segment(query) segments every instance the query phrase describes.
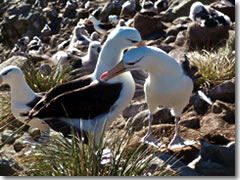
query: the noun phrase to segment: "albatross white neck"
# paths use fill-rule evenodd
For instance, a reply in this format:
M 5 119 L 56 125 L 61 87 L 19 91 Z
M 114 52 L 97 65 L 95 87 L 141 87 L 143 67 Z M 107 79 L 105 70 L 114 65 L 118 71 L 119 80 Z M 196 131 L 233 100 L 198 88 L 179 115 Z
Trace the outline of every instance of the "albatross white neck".
M 27 102 L 32 100 L 37 96 L 36 94 L 29 86 L 26 82 L 23 76 L 18 76 L 11 82 L 9 82 L 10 87 L 11 89 L 10 94 L 11 92 L 11 101 L 14 102 Z
M 99 55 L 98 61 L 94 72 L 93 75 L 94 78 L 98 80 L 100 79 L 100 75 L 106 71 L 110 70 L 112 68 L 117 64 L 118 64 L 122 55 L 123 48 L 119 47 L 118 48 L 119 44 L 112 40 L 107 40 L 103 47 L 101 52 Z

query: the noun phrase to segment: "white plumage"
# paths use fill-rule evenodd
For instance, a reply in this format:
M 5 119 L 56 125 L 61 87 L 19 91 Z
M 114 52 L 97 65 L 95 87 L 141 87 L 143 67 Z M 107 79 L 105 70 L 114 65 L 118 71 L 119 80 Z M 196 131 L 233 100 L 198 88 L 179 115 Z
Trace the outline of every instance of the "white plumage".
M 9 66 L 5 68 L 0 72 L 0 83 L 5 83 L 9 85 L 10 86 L 11 104 L 11 111 L 15 118 L 19 120 L 24 123 L 27 118 L 28 117 L 22 116 L 22 113 L 25 113 L 29 111 L 36 102 L 37 104 L 37 100 L 39 100 L 41 96 L 33 91 L 26 82 L 24 75 L 21 69 L 15 66 Z M 48 130 L 50 129 L 48 125 L 45 122 L 38 119 L 33 119 L 28 125 L 35 128 L 39 128 L 41 130 Z
M 185 74 L 180 64 L 176 60 L 160 49 L 153 47 L 145 47 L 147 46 L 133 49 L 125 53 L 121 62 L 111 70 L 103 74 L 101 78 L 106 81 L 117 75 L 126 71 L 137 70 L 142 69 L 148 72 L 149 75 L 144 85 L 145 96 L 148 107 L 150 112 L 149 121 L 149 127 L 148 131 L 146 135 L 143 139 L 144 142 L 151 143 L 155 145 L 159 145 L 158 141 L 151 135 L 151 122 L 153 118 L 152 116 L 156 111 L 159 105 L 167 107 L 171 109 L 171 114 L 175 116 L 176 128 L 176 132 L 174 137 L 170 143 L 169 148 L 180 147 L 188 144 L 192 144 L 192 141 L 186 141 L 179 136 L 178 128 L 178 124 L 179 118 L 184 108 L 189 102 L 190 97 L 192 93 L 193 87 L 193 83 L 191 79 Z

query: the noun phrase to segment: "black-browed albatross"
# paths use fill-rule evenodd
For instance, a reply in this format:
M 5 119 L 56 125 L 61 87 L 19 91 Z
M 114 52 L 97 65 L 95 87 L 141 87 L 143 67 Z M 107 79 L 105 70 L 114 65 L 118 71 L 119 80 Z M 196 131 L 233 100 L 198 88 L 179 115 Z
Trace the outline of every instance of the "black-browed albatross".
M 28 117 L 22 116 L 22 114 L 27 112 L 32 109 L 37 102 L 41 99 L 41 95 L 40 95 L 32 90 L 27 83 L 24 77 L 24 74 L 20 68 L 16 66 L 6 66 L 0 73 L 0 85 L 1 83 L 5 83 L 10 86 L 11 106 L 11 111 L 14 117 L 24 123 L 27 118 Z M 50 127 L 45 123 L 45 122 L 38 119 L 33 119 L 28 125 L 31 127 L 35 128 L 39 128 L 44 135 L 46 137 L 42 137 L 41 140 L 46 141 L 47 136 L 45 135 L 49 134 Z
M 118 63 L 125 49 L 140 44 L 142 39 L 139 33 L 135 28 L 124 27 L 120 27 L 113 30 L 108 37 L 99 56 L 95 71 L 91 74 L 72 81 L 55 87 L 49 91 L 29 113 L 29 118 L 40 118 L 46 122 L 55 130 L 61 132 L 67 137 L 71 132 L 71 124 L 75 131 L 81 138 L 84 143 L 88 143 L 88 135 L 93 134 L 95 138 L 95 145 L 99 144 L 104 125 L 106 129 L 117 116 L 130 102 L 134 94 L 135 88 L 134 80 L 129 72 L 123 74 L 107 82 L 100 81 L 100 75 L 104 72 L 113 67 Z
M 175 130 L 175 134 L 168 147 L 171 148 L 181 147 L 187 145 L 193 144 L 193 141 L 185 140 L 180 137 L 178 123 L 180 119 L 180 116 L 184 108 L 189 102 L 190 96 L 192 95 L 193 85 L 192 79 L 185 74 L 180 64 L 172 57 L 160 49 L 155 47 L 145 46 L 127 51 L 124 55 L 122 61 L 112 69 L 102 74 L 100 78 L 105 81 L 107 81 L 116 76 L 124 72 L 129 71 L 142 69 L 147 71 L 149 75 L 144 85 L 144 89 L 146 101 L 148 105 L 149 112 L 149 123 L 148 132 L 142 140 L 147 143 L 152 144 L 158 146 L 162 144 L 154 138 L 151 133 L 151 123 L 153 119 L 153 115 L 156 111 L 158 106 L 161 105 L 167 107 L 171 109 L 171 113 L 175 118 L 175 122 L 176 126 Z

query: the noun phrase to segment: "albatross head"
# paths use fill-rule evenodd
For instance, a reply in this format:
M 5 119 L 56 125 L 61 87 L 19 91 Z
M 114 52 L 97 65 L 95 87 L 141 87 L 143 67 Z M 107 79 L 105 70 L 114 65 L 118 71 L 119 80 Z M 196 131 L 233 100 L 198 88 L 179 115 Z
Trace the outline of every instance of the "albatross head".
M 19 67 L 13 66 L 7 66 L 7 67 L 3 69 L 0 73 L 0 85 L 3 82 L 9 84 L 10 86 L 10 84 L 15 82 L 13 81 L 17 81 L 19 78 L 20 77 L 24 77 L 24 75 L 22 71 Z
M 121 47 L 118 47 L 124 50 L 124 49 L 139 45 L 142 41 L 141 35 L 140 34 L 138 30 L 134 28 L 128 27 L 117 27 L 119 28 L 115 28 L 109 35 L 107 41 L 114 41 L 114 43 L 119 45 Z
M 101 51 L 101 43 L 98 41 L 91 41 L 91 43 L 89 45 L 89 53 L 92 53 L 94 55 L 99 55 L 99 54 Z
M 198 14 L 202 14 L 206 16 L 208 13 L 205 7 L 201 2 L 197 1 L 198 2 L 193 3 L 190 9 L 190 13 L 189 15 L 190 19 L 195 20 L 196 20 L 196 15 Z
M 114 67 L 110 70 L 106 72 L 103 73 L 100 77 L 101 80 L 106 81 L 107 81 L 120 74 L 124 72 L 129 71 L 143 69 L 149 64 L 148 61 L 149 58 L 146 57 L 146 50 L 148 50 L 144 47 L 140 47 L 140 48 L 131 49 L 125 53 L 121 61 Z

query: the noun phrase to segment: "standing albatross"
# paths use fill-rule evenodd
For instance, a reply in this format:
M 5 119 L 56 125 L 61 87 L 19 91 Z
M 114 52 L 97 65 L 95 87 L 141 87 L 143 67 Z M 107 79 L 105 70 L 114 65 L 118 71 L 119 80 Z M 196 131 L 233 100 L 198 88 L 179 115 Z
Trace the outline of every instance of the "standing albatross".
M 184 108 L 189 102 L 190 97 L 192 93 L 193 87 L 193 83 L 190 77 L 184 74 L 184 72 L 180 64 L 176 60 L 160 49 L 154 47 L 144 46 L 127 51 L 124 55 L 122 61 L 112 69 L 102 74 L 100 78 L 104 81 L 107 81 L 116 76 L 124 72 L 129 71 L 142 69 L 147 71 L 149 75 L 144 85 L 145 96 L 148 107 L 150 112 L 149 117 L 149 125 L 148 132 L 142 140 L 147 143 L 152 143 L 157 146 L 161 143 L 153 137 L 151 133 L 151 123 L 153 119 L 153 114 L 156 112 L 158 105 L 162 105 L 166 107 L 171 108 L 171 114 L 175 117 L 175 121 L 176 125 L 175 134 L 168 147 L 170 148 L 181 147 L 185 145 L 193 144 L 192 141 L 185 140 L 180 137 L 179 132 L 178 123 L 180 119 L 180 116 Z
M 65 137 L 71 134 L 71 124 L 74 130 L 83 142 L 84 143 L 88 143 L 88 138 L 90 134 L 94 135 L 96 147 L 99 143 L 104 125 L 106 129 L 117 116 L 130 102 L 134 94 L 135 88 L 134 80 L 129 72 L 121 75 L 108 82 L 104 82 L 100 81 L 100 75 L 107 70 L 112 68 L 120 61 L 123 51 L 127 48 L 139 45 L 142 39 L 138 31 L 134 28 L 125 27 L 121 27 L 113 30 L 109 35 L 106 42 L 104 44 L 97 63 L 95 71 L 91 74 L 55 87 L 49 91 L 29 113 L 29 119 L 34 118 L 40 118 L 49 124 L 51 128 L 57 131 L 62 132 Z
M 5 83 L 10 86 L 11 106 L 11 111 L 14 117 L 24 123 L 27 118 L 27 117 L 20 115 L 27 112 L 32 109 L 37 102 L 41 99 L 41 96 L 33 91 L 26 82 L 24 75 L 22 71 L 19 67 L 13 66 L 6 66 L 0 73 L 0 85 L 1 83 Z M 45 122 L 38 119 L 33 119 L 28 125 L 35 128 L 39 128 L 44 136 L 42 136 L 41 140 L 46 141 L 48 137 L 50 128 Z

